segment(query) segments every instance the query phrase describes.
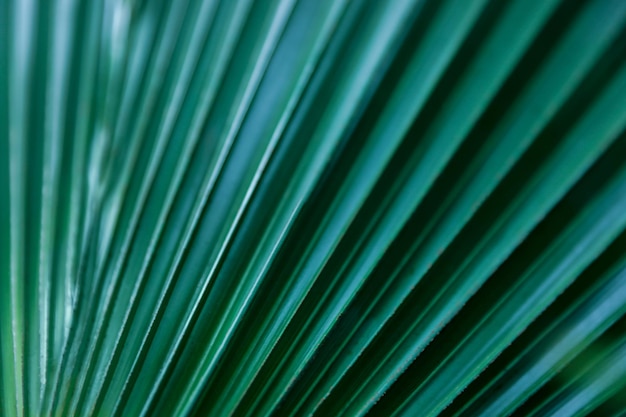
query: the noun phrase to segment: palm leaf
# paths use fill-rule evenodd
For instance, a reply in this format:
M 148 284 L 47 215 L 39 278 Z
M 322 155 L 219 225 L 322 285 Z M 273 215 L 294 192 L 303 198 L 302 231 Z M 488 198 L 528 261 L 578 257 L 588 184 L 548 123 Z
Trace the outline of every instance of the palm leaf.
M 624 415 L 626 378 L 626 3 L 621 0 L 231 0 L 7 0 L 0 2 L 0 411 L 2 416 L 318 415 L 497 416 L 504 415 Z

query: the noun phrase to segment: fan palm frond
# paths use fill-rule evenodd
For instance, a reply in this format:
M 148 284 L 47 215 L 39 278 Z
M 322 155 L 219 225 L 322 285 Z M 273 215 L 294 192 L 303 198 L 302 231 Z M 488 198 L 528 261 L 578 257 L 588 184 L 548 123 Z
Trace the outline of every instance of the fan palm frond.
M 1 0 L 0 15 L 0 414 L 4 416 L 203 416 L 362 415 L 387 416 L 623 415 L 626 405 L 626 6 L 625 0 Z

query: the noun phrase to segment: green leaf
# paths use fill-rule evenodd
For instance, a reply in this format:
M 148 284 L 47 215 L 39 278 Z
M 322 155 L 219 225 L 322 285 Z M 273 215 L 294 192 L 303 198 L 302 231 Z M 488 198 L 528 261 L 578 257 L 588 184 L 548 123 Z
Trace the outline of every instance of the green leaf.
M 506 415 L 619 415 L 624 411 L 626 278 L 626 3 L 621 0 L 406 0 L 384 1 L 350 0 L 7 0 L 0 3 L 0 416 L 374 415 L 441 416 Z

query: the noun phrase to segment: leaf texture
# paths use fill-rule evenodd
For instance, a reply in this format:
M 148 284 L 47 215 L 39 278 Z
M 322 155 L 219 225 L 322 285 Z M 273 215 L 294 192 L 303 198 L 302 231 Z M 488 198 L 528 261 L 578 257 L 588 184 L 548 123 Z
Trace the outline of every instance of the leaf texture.
M 152 0 L 2 0 L 0 12 L 0 416 L 289 416 L 293 415 L 454 416 L 625 416 L 626 400 L 626 2 L 619 0 Z

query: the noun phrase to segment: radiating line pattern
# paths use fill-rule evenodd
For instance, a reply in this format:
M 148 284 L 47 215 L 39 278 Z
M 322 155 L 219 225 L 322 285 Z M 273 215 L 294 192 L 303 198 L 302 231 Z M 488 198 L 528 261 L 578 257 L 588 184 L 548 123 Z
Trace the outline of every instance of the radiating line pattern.
M 507 416 L 626 416 L 626 0 L 0 0 L 0 415 L 5 416 Z

